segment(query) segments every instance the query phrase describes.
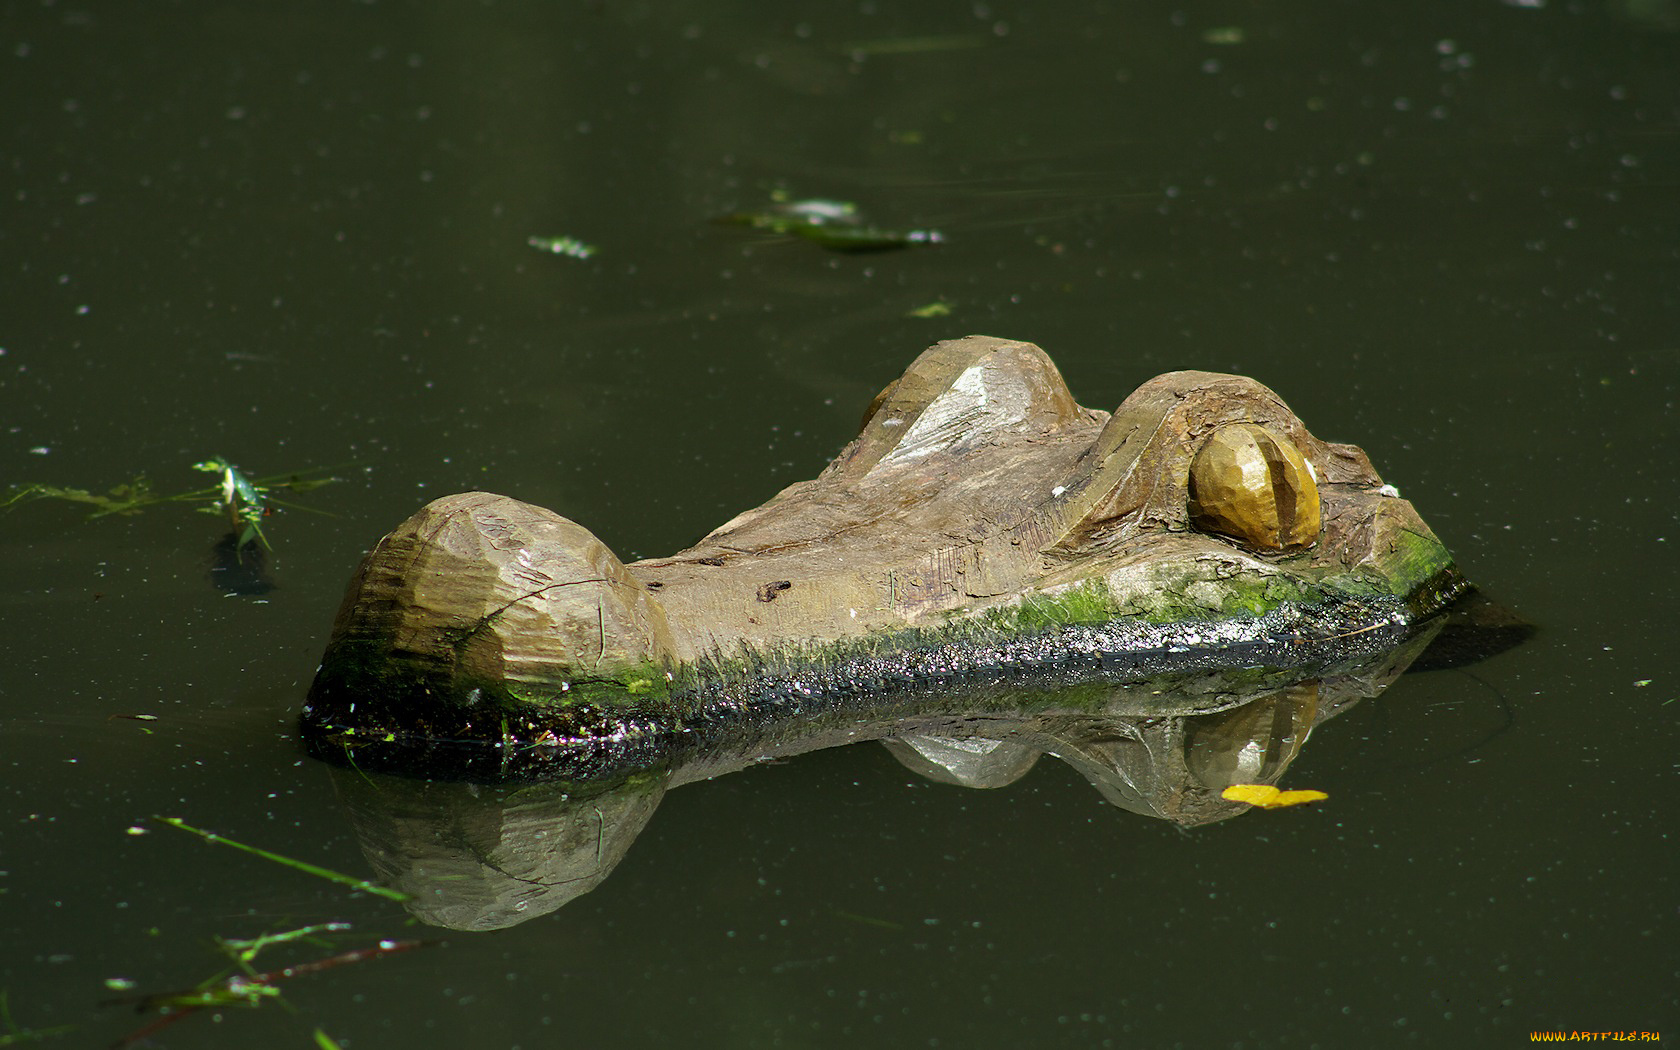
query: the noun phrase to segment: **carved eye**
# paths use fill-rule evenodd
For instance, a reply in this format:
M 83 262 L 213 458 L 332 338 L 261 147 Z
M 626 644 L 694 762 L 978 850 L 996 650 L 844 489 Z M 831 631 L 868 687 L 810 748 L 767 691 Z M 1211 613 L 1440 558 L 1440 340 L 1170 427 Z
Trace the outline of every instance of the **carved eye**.
M 1266 551 L 1300 550 L 1315 543 L 1321 524 L 1320 504 L 1315 478 L 1301 454 L 1288 439 L 1254 423 L 1225 425 L 1212 433 L 1192 462 L 1189 478 L 1189 506 L 1192 523 L 1201 530 L 1227 536 L 1251 548 Z

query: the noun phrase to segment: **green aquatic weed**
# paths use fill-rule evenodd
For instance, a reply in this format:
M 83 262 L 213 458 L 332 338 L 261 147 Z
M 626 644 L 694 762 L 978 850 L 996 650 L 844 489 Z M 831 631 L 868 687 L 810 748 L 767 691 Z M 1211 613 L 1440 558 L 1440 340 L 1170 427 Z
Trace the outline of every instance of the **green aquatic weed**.
M 339 480 L 327 472 L 331 468 L 253 477 L 223 457 L 219 456 L 191 464 L 192 469 L 218 475 L 217 485 L 170 493 L 159 493 L 145 474 L 101 492 L 83 488 L 38 483 L 15 487 L 0 503 L 0 510 L 46 499 L 82 504 L 90 507 L 89 520 L 112 516 L 131 516 L 153 506 L 171 503 L 204 503 L 200 511 L 225 518 L 236 539 L 236 552 L 254 544 L 271 549 L 262 524 L 276 506 L 313 513 L 324 512 L 274 497 L 276 489 L 300 494 Z
M 221 480 L 217 496 L 208 507 L 200 508 L 204 512 L 225 517 L 238 537 L 235 548 L 240 550 L 254 542 L 259 542 L 264 549 L 272 549 L 261 529 L 261 520 L 270 513 L 267 488 L 253 481 L 233 464 L 218 456 L 208 460 L 193 464 L 193 469 L 219 475 Z
M 308 874 L 394 901 L 406 901 L 410 899 L 410 895 L 371 882 L 246 844 L 194 826 L 176 817 L 155 817 L 161 822 L 196 835 L 210 843 L 226 845 Z
M 186 991 L 147 995 L 111 1001 L 115 1003 L 133 1003 L 140 1012 L 156 1010 L 163 1016 L 120 1039 L 114 1046 L 124 1048 L 149 1039 L 162 1030 L 199 1011 L 241 1007 L 255 1008 L 271 1001 L 285 1001 L 278 982 L 433 945 L 434 941 L 404 941 L 382 940 L 370 948 L 352 950 L 259 973 L 250 963 L 264 947 L 301 941 L 325 945 L 321 933 L 349 930 L 348 923 L 324 923 L 260 936 L 251 940 L 217 939 L 218 946 L 234 965 L 234 971 L 224 970 Z M 317 1029 L 317 1045 L 326 1046 L 332 1042 Z

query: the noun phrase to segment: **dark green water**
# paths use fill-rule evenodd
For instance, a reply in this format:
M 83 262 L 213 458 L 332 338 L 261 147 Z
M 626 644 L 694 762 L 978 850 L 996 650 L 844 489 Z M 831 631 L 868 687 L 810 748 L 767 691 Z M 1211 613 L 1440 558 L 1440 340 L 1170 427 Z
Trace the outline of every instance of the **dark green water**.
M 1673 803 L 1680 685 L 1674 637 L 1676 385 L 1680 385 L 1680 11 L 1670 3 L 1160 4 L 1017 5 L 551 4 L 0 3 L 0 482 L 105 488 L 144 473 L 163 491 L 201 485 L 187 465 L 220 453 L 258 473 L 353 463 L 306 502 L 336 516 L 276 515 L 267 594 L 225 597 L 209 579 L 217 522 L 177 505 L 95 523 L 47 501 L 0 511 L 0 985 L 18 1027 L 79 1026 L 63 1045 L 106 1045 L 146 1020 L 100 1003 L 118 978 L 144 993 L 183 990 L 219 970 L 211 940 L 344 920 L 354 932 L 272 964 L 429 932 L 395 905 L 145 822 L 160 813 L 358 876 L 369 872 L 325 768 L 303 757 L 292 726 L 342 589 L 362 551 L 431 496 L 480 487 L 548 506 L 587 525 L 626 559 L 672 551 L 821 466 L 850 438 L 867 400 L 931 341 L 974 331 L 1033 340 L 1052 353 L 1082 403 L 1111 408 L 1150 375 L 1187 366 L 1248 373 L 1276 389 L 1319 436 L 1361 444 L 1487 590 L 1543 627 L 1535 641 L 1464 671 L 1417 674 L 1320 728 L 1286 779 L 1329 792 L 1329 802 L 1185 830 L 1108 806 L 1076 772 L 1051 760 L 995 792 L 925 782 L 869 743 L 674 789 L 608 881 L 552 916 L 288 983 L 292 1006 L 188 1018 L 158 1038 L 166 1046 L 307 1047 L 318 1027 L 347 1047 L 1505 1046 L 1538 1029 L 1662 1032 L 1679 1027 Z M 859 201 L 881 224 L 942 230 L 937 249 L 851 258 L 706 222 L 776 189 Z M 599 246 L 588 261 L 538 254 L 526 237 L 562 233 Z M 948 317 L 907 316 L 942 299 Z

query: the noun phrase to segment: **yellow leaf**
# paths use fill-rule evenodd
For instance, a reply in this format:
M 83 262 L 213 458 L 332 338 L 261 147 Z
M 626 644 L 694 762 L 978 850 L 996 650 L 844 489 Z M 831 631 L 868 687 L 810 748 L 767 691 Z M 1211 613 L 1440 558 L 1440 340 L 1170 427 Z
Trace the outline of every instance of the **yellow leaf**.
M 1225 788 L 1221 796 L 1227 800 L 1244 802 L 1257 807 L 1271 809 L 1326 799 L 1328 794 L 1315 790 L 1295 790 L 1281 791 L 1274 786 L 1266 785 L 1239 784 Z

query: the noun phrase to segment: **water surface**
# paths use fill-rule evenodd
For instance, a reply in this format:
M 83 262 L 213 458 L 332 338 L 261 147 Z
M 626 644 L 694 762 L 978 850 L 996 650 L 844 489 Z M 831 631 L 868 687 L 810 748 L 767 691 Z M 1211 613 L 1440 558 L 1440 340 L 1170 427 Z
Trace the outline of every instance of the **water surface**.
M 1285 779 L 1330 793 L 1327 803 L 1187 828 L 1114 808 L 1071 767 L 1046 760 L 1008 787 L 976 791 L 922 779 L 875 743 L 824 751 L 672 790 L 608 881 L 548 917 L 288 983 L 294 1007 L 188 1018 L 159 1037 L 164 1046 L 300 1047 L 318 1027 L 346 1046 L 1466 1046 L 1526 1042 L 1530 1030 L 1662 1031 L 1676 1028 L 1675 851 L 1659 800 L 1673 790 L 1678 663 L 1672 643 L 1680 293 L 1680 11 L 1665 3 L 1214 4 L 954 5 L 473 5 L 121 3 L 0 3 L 0 426 L 0 481 L 106 488 L 144 473 L 163 491 L 203 484 L 188 465 L 219 453 L 259 474 L 333 465 L 346 480 L 269 519 L 268 592 L 226 595 L 210 572 L 219 523 L 179 505 L 88 523 L 74 506 L 38 502 L 0 513 L 0 769 L 0 979 L 14 1023 L 99 1046 L 145 1021 L 102 999 L 191 987 L 221 966 L 210 940 L 342 920 L 355 929 L 303 959 L 388 938 L 437 937 L 396 906 L 152 823 L 165 814 L 343 872 L 370 874 L 326 767 L 303 757 L 293 725 L 342 589 L 362 551 L 431 496 L 481 487 L 550 507 L 588 526 L 626 560 L 673 551 L 823 465 L 851 436 L 867 401 L 931 341 L 972 332 L 1033 340 L 1052 353 L 1082 403 L 1111 409 L 1143 379 L 1179 367 L 1245 372 L 1271 385 L 1321 437 L 1360 444 L 1488 591 L 1542 627 L 1534 642 L 1467 669 L 1414 674 L 1321 727 Z M 856 201 L 883 225 L 941 230 L 940 247 L 855 258 L 708 222 L 780 190 Z M 599 248 L 587 261 L 535 252 L 526 238 L 566 234 Z

